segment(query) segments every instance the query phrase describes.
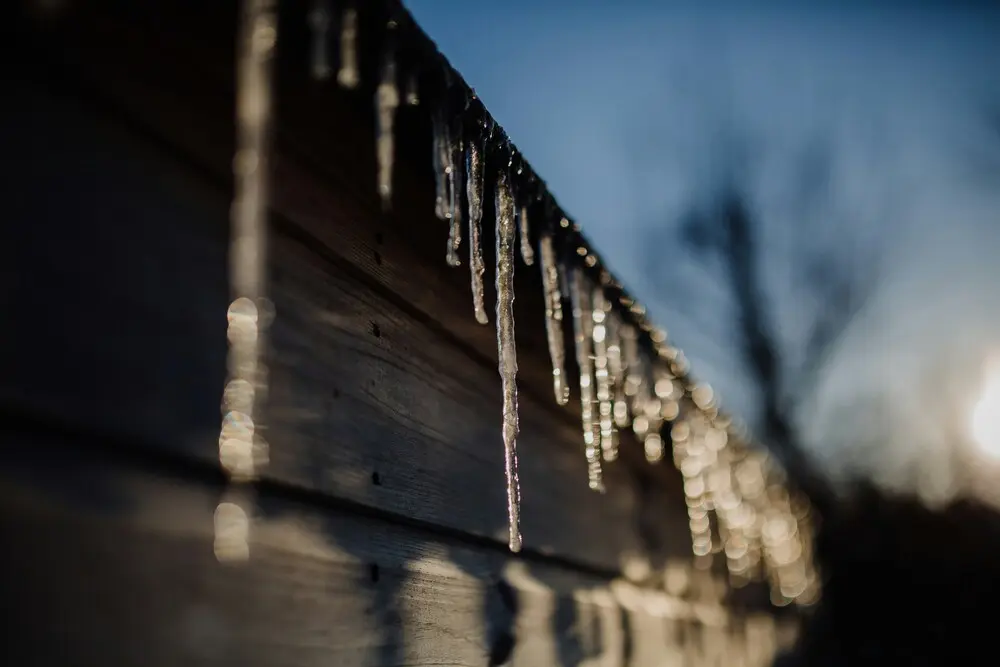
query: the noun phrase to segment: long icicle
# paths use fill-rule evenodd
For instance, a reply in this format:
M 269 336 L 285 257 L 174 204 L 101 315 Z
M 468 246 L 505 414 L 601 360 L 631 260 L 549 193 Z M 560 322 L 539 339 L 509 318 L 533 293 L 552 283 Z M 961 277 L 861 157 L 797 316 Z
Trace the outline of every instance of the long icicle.
M 223 396 L 223 422 L 219 440 L 220 463 L 234 483 L 242 484 L 253 480 L 267 457 L 267 446 L 261 436 L 262 428 L 257 408 L 266 389 L 266 375 L 260 358 L 267 312 L 260 312 L 265 303 L 268 182 L 271 110 L 271 68 L 277 33 L 277 17 L 273 0 L 244 0 L 237 46 L 236 154 L 233 161 L 235 194 L 231 212 L 230 282 L 233 300 L 228 310 L 229 376 Z M 249 556 L 249 534 L 250 495 L 245 487 L 238 490 L 231 487 L 228 501 L 220 503 L 215 515 L 215 554 L 220 561 L 246 560 Z
M 564 406 L 569 400 L 569 387 L 566 380 L 565 357 L 565 347 L 563 329 L 562 291 L 560 287 L 560 272 L 557 265 L 551 232 L 545 230 L 541 235 L 539 244 L 545 304 L 546 331 L 552 367 L 553 385 L 556 402 Z
M 464 145 L 463 130 L 460 117 L 458 116 L 451 131 L 446 134 L 447 140 L 446 149 L 449 168 L 446 175 L 448 184 L 447 189 L 448 197 L 447 204 L 448 216 L 450 223 L 447 259 L 449 265 L 458 267 L 461 263 L 459 253 L 462 237 L 462 212 L 461 187 L 464 171 Z
M 389 43 L 384 54 L 380 81 L 376 93 L 377 131 L 376 145 L 378 168 L 378 192 L 382 202 L 383 210 L 388 210 L 391 205 L 393 181 L 393 173 L 395 146 L 394 127 L 395 116 L 400 100 L 393 40 L 396 24 L 391 21 L 388 25 L 387 30 Z
M 471 285 L 475 318 L 481 324 L 489 323 L 485 309 L 483 276 L 485 269 L 482 251 L 482 207 L 484 170 L 481 139 L 470 142 L 468 146 L 467 191 L 469 210 L 469 241 Z
M 432 155 L 436 189 L 435 200 L 435 215 L 444 222 L 449 219 L 447 207 L 451 197 L 448 192 L 449 181 L 448 176 L 449 170 L 447 147 L 450 143 L 448 135 L 448 127 L 443 109 L 438 109 L 432 114 L 433 124 L 433 138 Z M 453 266 L 457 265 L 449 259 L 448 263 Z
M 503 423 L 502 427 L 505 455 L 509 527 L 509 548 L 515 552 L 521 550 L 520 517 L 520 497 L 516 445 L 518 433 L 518 401 L 516 380 L 517 366 L 513 310 L 514 292 L 514 277 L 515 209 L 506 170 L 502 169 L 498 175 L 495 194 L 496 222 L 496 326 L 499 362 L 499 371 L 502 381 L 503 405 Z
M 591 345 L 592 337 L 592 313 L 589 293 L 581 270 L 577 267 L 568 267 L 570 293 L 573 312 L 575 348 L 580 375 L 582 426 L 588 469 L 588 481 L 591 489 L 604 492 L 600 447 L 594 416 L 593 366 Z
M 331 22 L 329 0 L 314 0 L 313 8 L 310 12 L 308 19 L 312 34 L 311 70 L 314 78 L 318 80 L 327 80 L 331 73 L 328 50 L 329 30 Z
M 360 82 L 360 75 L 358 66 L 357 43 L 358 23 L 357 10 L 352 6 L 345 7 L 341 16 L 340 55 L 340 65 L 337 77 L 338 82 L 343 88 L 352 89 L 357 87 Z
M 605 461 L 614 461 L 618 454 L 614 431 L 612 393 L 608 347 L 608 323 L 610 306 L 601 287 L 597 286 L 593 291 L 593 326 L 592 337 L 594 348 L 594 363 L 598 405 L 599 407 L 600 447 Z
M 609 372 L 611 379 L 613 394 L 613 414 L 615 426 L 619 429 L 627 428 L 629 424 L 627 404 L 625 398 L 625 374 L 622 353 L 622 341 L 621 332 L 622 324 L 616 311 L 612 307 L 607 316 Z
M 519 222 L 520 244 L 520 250 L 522 259 L 526 265 L 530 266 L 534 264 L 534 253 L 530 239 L 529 208 L 525 202 L 519 208 L 518 220 Z

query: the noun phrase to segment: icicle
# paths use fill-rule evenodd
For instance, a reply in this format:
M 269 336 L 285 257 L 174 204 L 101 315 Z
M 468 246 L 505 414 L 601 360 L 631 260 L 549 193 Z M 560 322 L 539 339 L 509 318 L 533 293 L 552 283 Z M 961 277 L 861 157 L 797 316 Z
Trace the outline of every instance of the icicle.
M 647 374 L 643 382 L 640 402 L 643 407 L 643 414 L 647 425 L 645 434 L 643 438 L 644 449 L 647 460 L 651 463 L 659 462 L 663 457 L 664 451 L 662 438 L 660 433 L 663 423 L 662 411 L 663 412 L 661 399 L 655 393 L 655 383 L 654 378 Z M 652 370 L 651 366 L 646 370 Z
M 329 0 L 314 0 L 314 6 L 309 15 L 309 24 L 312 31 L 312 63 L 311 67 L 313 76 L 318 80 L 325 80 L 330 76 L 331 70 L 329 61 L 328 46 L 330 19 Z
M 469 209 L 469 240 L 471 283 L 475 316 L 478 323 L 485 324 L 489 321 L 484 306 L 484 293 L 483 276 L 485 271 L 481 243 L 482 200 L 483 194 L 483 148 L 480 140 L 471 142 L 468 147 L 467 184 L 467 193 Z
M 267 457 L 257 406 L 266 390 L 266 374 L 260 359 L 264 326 L 268 323 L 260 312 L 265 296 L 268 182 L 271 108 L 271 64 L 276 37 L 276 17 L 272 0 L 246 0 L 243 5 L 237 60 L 236 154 L 233 161 L 235 193 L 231 214 L 230 280 L 233 300 L 228 310 L 229 376 L 223 395 L 222 409 L 224 416 L 219 439 L 220 463 L 234 482 L 252 481 Z M 219 521 L 216 553 L 219 560 L 246 560 L 249 548 L 232 543 L 235 536 L 245 544 L 249 524 L 249 500 L 237 507 L 231 503 L 221 503 L 218 512 L 226 518 L 243 514 L 245 529 L 233 530 L 234 521 Z
M 618 454 L 613 425 L 611 382 L 609 369 L 607 325 L 610 307 L 600 286 L 593 289 L 593 329 L 592 336 L 594 348 L 594 364 L 599 410 L 600 440 L 601 450 L 605 461 L 614 461 Z
M 625 392 L 625 380 L 624 365 L 622 357 L 622 341 L 621 334 L 622 324 L 616 311 L 612 309 L 608 314 L 607 320 L 608 336 L 608 345 L 607 349 L 609 365 L 609 372 L 613 393 L 613 411 L 614 423 L 620 429 L 629 427 L 628 410 Z
M 620 329 L 622 348 L 622 355 L 624 362 L 624 380 L 626 400 L 630 403 L 629 407 L 632 411 L 633 415 L 636 414 L 635 405 L 635 398 L 638 393 L 642 375 L 639 358 L 637 333 L 632 325 L 624 324 Z
M 447 213 L 450 223 L 448 246 L 448 263 L 452 266 L 457 266 L 461 264 L 459 252 L 462 235 L 461 183 L 464 171 L 464 144 L 462 123 L 460 115 L 455 121 L 455 126 L 449 136 L 455 136 L 454 141 L 449 140 L 446 146 L 448 166 L 446 170 L 447 184 Z
M 534 265 L 534 252 L 530 240 L 530 233 L 528 207 L 526 204 L 522 204 L 519 209 L 519 215 L 520 249 L 522 258 L 525 264 L 529 266 Z
M 503 405 L 503 424 L 502 428 L 505 453 L 509 524 L 509 548 L 516 553 L 521 547 L 521 538 L 519 526 L 520 494 L 517 465 L 516 442 L 519 427 L 518 422 L 517 389 L 516 381 L 517 367 L 513 310 L 514 292 L 514 275 L 515 209 L 506 171 L 501 169 L 497 179 L 495 195 L 496 221 L 496 325 L 500 374 L 502 379 Z
M 358 19 L 356 9 L 352 6 L 348 6 L 343 11 L 341 22 L 340 51 L 340 66 L 337 77 L 338 82 L 342 87 L 350 89 L 356 88 L 361 80 L 358 67 L 357 45 Z
M 600 449 L 594 417 L 593 367 L 591 345 L 593 323 L 589 292 L 584 283 L 585 279 L 580 269 L 574 267 L 566 270 L 571 273 L 570 284 L 570 293 L 573 312 L 575 348 L 580 375 L 582 427 L 588 466 L 589 485 L 591 489 L 604 492 Z
M 396 111 L 399 105 L 399 92 L 397 82 L 395 55 L 394 50 L 391 45 L 385 52 L 381 78 L 376 94 L 377 129 L 378 191 L 385 211 L 391 206 L 394 154 L 394 122 Z M 394 31 L 396 23 L 390 22 L 387 28 L 390 32 Z
M 556 400 L 559 405 L 565 405 L 569 399 L 569 387 L 566 380 L 565 359 L 565 350 L 562 323 L 563 322 L 562 295 L 560 287 L 560 272 L 557 266 L 551 233 L 545 230 L 540 239 L 541 270 L 543 282 L 545 306 L 546 328 L 549 351 L 552 363 L 553 386 Z
M 418 106 L 420 101 L 419 98 L 419 88 L 417 74 L 412 74 L 407 78 L 406 94 L 405 96 L 406 104 L 410 106 Z
M 435 207 L 435 215 L 442 220 L 448 220 L 448 204 L 450 197 L 448 190 L 449 158 L 448 146 L 450 145 L 450 139 L 448 135 L 448 127 L 443 110 L 437 110 L 433 115 L 433 149 L 432 154 L 436 188 Z M 453 266 L 457 265 L 449 259 L 448 263 Z
M 571 281 L 572 279 L 565 262 L 558 262 L 559 281 L 559 285 L 561 289 L 561 298 L 565 300 L 571 300 Z

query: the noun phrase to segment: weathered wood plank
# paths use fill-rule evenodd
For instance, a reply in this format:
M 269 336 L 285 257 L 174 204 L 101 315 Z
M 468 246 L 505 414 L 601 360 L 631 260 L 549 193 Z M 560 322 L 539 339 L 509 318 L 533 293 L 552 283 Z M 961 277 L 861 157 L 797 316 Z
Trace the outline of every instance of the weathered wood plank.
M 382 45 L 362 34 L 362 89 L 347 93 L 335 85 L 312 81 L 308 76 L 307 2 L 285 2 L 276 78 L 278 109 L 277 153 L 273 164 L 272 206 L 330 252 L 348 262 L 447 331 L 477 356 L 495 365 L 496 345 L 492 327 L 479 326 L 472 319 L 467 271 L 447 268 L 443 260 L 444 225 L 433 216 L 429 119 L 422 107 L 399 110 L 397 137 L 396 204 L 389 213 L 382 212 L 374 188 L 375 169 L 372 94 Z M 87 5 L 72 5 L 61 20 L 47 24 L 32 56 L 60 63 L 137 123 L 194 160 L 218 181 L 228 183 L 232 151 L 233 67 L 232 25 L 235 20 L 235 2 L 219 2 L 206 7 L 198 2 L 110 3 L 96 10 Z M 538 268 L 518 265 L 516 310 L 519 354 L 524 361 L 519 373 L 522 390 L 548 401 L 551 391 Z M 679 476 L 666 464 L 653 469 L 662 483 L 679 486 Z M 625 434 L 624 460 L 633 464 L 642 458 L 641 449 Z M 577 420 L 580 411 L 577 399 L 552 413 Z M 487 261 L 491 252 L 492 225 L 488 215 L 485 230 Z M 117 58 L 118 52 L 129 52 L 128 59 Z M 362 14 L 377 6 L 365 3 Z M 378 20 L 369 16 L 363 27 Z M 487 279 L 488 300 L 493 286 Z
M 481 535 L 502 533 L 504 512 L 496 425 L 499 411 L 493 332 L 472 321 L 465 270 L 448 270 L 442 260 L 443 226 L 431 216 L 426 118 L 402 109 L 396 213 L 381 215 L 374 193 L 369 91 L 351 94 L 308 81 L 304 64 L 304 25 L 286 25 L 280 75 L 278 152 L 273 192 L 281 233 L 277 271 L 278 286 L 297 286 L 279 299 L 276 351 L 297 363 L 276 362 L 272 425 L 273 477 Z M 32 398 L 12 380 L 3 391 L 51 415 L 50 393 L 63 394 L 62 415 L 86 422 L 102 412 L 129 432 L 163 446 L 213 457 L 221 363 L 216 314 L 224 309 L 224 215 L 216 192 L 199 184 L 217 209 L 211 223 L 177 229 L 175 238 L 156 238 L 157 251 L 145 252 L 149 226 L 108 233 L 63 228 L 64 250 L 97 246 L 114 249 L 124 270 L 102 277 L 42 277 L 49 291 L 24 313 L 55 303 L 64 308 L 74 292 L 109 295 L 101 308 L 71 305 L 61 319 L 103 323 L 92 335 L 115 341 L 97 358 L 113 366 L 86 365 L 83 353 L 69 354 L 62 326 L 53 322 L 38 332 L 29 324 L 3 334 L 58 353 L 46 361 L 53 372 L 33 375 Z M 120 2 L 116 13 L 76 4 L 31 55 L 57 61 L 131 123 L 202 169 L 204 181 L 226 184 L 232 145 L 232 48 L 228 14 L 235 5 L 176 2 L 156 9 Z M 606 568 L 616 567 L 623 556 L 636 553 L 650 562 L 654 576 L 668 559 L 688 558 L 690 551 L 682 498 L 671 466 L 646 467 L 634 443 L 625 439 L 625 462 L 610 469 L 611 499 L 584 493 L 575 401 L 567 411 L 549 405 L 548 362 L 542 333 L 540 287 L 536 271 L 519 264 L 517 310 L 523 400 L 522 475 L 526 500 L 525 530 L 528 546 Z M 206 219 L 205 213 L 164 198 L 159 213 L 167 225 Z M 312 357 L 306 343 L 324 345 L 335 340 L 364 353 L 358 361 L 339 354 Z M 33 262 L 79 267 L 82 253 L 37 250 Z M 176 287 L 153 304 L 145 288 L 166 274 Z M 113 398 L 73 380 L 96 377 L 120 388 Z M 144 177 L 123 174 L 119 192 L 141 187 Z M 99 168 L 109 167 L 96 145 L 89 150 Z M 434 401 L 428 387 L 452 396 L 451 403 Z M 96 190 L 76 206 L 82 212 L 97 201 Z M 124 312 L 143 312 L 144 322 L 125 322 Z M 168 377 L 184 390 L 171 393 L 159 378 Z M 38 219 L 39 214 L 25 203 L 21 219 Z M 633 487 L 641 476 L 640 488 L 653 487 L 638 500 Z M 185 40 L 174 39 L 169 28 L 183 26 Z M 306 324 L 287 329 L 287 314 Z M 170 361 L 174 352 L 183 352 L 185 365 Z M 320 279 L 330 294 L 309 288 Z M 427 367 L 448 373 L 426 375 Z M 59 159 L 77 160 L 64 150 Z M 295 299 L 291 311 L 281 300 Z M 58 205 L 48 215 L 61 217 Z
M 5 265 L 31 284 L 8 295 L 8 343 L 0 354 L 0 398 L 9 406 L 129 437 L 206 460 L 216 461 L 221 388 L 224 384 L 226 284 L 226 196 L 156 150 L 63 98 L 22 88 L 4 112 L 6 159 L 21 165 L 9 210 L 18 224 L 5 248 L 18 250 Z M 495 372 L 372 288 L 342 263 L 323 258 L 304 242 L 280 233 L 273 237 L 273 295 L 278 313 L 272 335 L 270 410 L 265 421 L 272 446 L 269 477 L 479 535 L 497 535 L 506 529 L 502 453 L 498 437 L 501 408 Z M 625 468 L 608 470 L 609 494 L 591 494 L 575 430 L 526 398 L 522 400 L 521 477 L 524 487 L 524 530 L 527 546 L 615 570 L 623 552 L 642 552 L 632 481 Z
M 509 654 L 512 665 L 617 665 L 678 664 L 678 637 L 648 628 L 667 628 L 691 618 L 723 618 L 720 609 L 696 609 L 675 600 L 540 564 L 513 560 L 501 550 L 449 544 L 442 536 L 326 508 L 322 511 L 280 496 L 280 489 L 262 488 L 250 534 L 250 561 L 239 565 L 221 565 L 213 556 L 213 514 L 222 495 L 221 477 L 123 461 L 85 443 L 3 430 L 0 434 L 0 529 L 5 546 L 0 561 L 4 578 L 5 646 L 19 651 L 19 664 L 189 665 L 499 665 Z

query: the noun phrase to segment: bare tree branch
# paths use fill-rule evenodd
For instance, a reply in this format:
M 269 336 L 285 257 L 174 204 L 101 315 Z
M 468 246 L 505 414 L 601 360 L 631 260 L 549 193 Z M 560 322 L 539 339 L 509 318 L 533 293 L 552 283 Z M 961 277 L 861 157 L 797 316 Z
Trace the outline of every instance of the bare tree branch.
M 682 226 L 682 240 L 697 252 L 715 252 L 723 259 L 728 286 L 734 297 L 742 358 L 761 394 L 762 412 L 762 439 L 785 466 L 794 482 L 822 513 L 830 508 L 831 490 L 808 462 L 793 427 L 790 415 L 782 409 L 781 400 L 783 381 L 780 370 L 778 344 L 771 320 L 766 310 L 766 300 L 760 283 L 759 258 L 753 223 L 744 199 L 733 190 L 725 198 L 717 216 L 692 215 Z M 827 344 L 827 337 L 837 334 L 833 324 L 816 328 L 811 343 L 815 347 Z

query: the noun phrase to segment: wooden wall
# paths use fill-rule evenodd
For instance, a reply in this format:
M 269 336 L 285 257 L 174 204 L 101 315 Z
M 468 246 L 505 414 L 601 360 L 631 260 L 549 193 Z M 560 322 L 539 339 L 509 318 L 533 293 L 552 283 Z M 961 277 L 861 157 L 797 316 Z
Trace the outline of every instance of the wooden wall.
M 520 453 L 525 551 L 516 557 L 507 553 L 500 396 L 494 330 L 474 323 L 466 271 L 445 266 L 445 226 L 433 217 L 429 129 L 420 109 L 401 109 L 395 207 L 383 214 L 376 199 L 370 98 L 308 79 L 304 25 L 282 25 L 277 102 L 279 124 L 272 190 L 271 295 L 276 307 L 269 358 L 271 388 L 265 415 L 271 460 L 258 487 L 249 564 L 220 565 L 213 554 L 213 513 L 227 492 L 218 464 L 219 405 L 225 377 L 226 261 L 232 130 L 235 3 L 67 3 L 55 14 L 28 9 L 16 18 L 16 62 L 0 111 L 6 218 L 0 234 L 0 441 L 0 522 L 5 546 L 0 574 L 9 618 L 7 645 L 22 664 L 459 665 L 647 665 L 700 664 L 750 643 L 759 654 L 746 664 L 765 664 L 775 642 L 765 615 L 722 604 L 702 585 L 673 598 L 656 589 L 666 565 L 687 563 L 690 547 L 679 479 L 669 464 L 647 466 L 635 442 L 624 442 L 624 460 L 606 468 L 608 494 L 590 493 L 576 409 L 562 409 L 552 403 L 538 269 L 518 264 L 516 312 L 522 395 Z

